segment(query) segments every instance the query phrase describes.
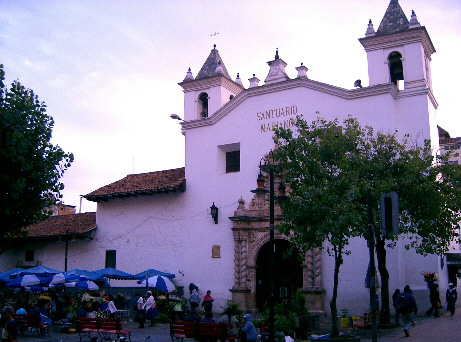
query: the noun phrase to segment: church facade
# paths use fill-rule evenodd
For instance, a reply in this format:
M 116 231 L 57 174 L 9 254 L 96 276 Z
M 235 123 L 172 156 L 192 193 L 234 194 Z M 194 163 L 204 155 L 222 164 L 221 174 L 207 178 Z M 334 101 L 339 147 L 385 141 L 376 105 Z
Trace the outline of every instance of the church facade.
M 226 300 L 236 301 L 245 312 L 263 309 L 268 297 L 269 219 L 268 195 L 255 192 L 260 160 L 273 148 L 273 127 L 290 127 L 295 116 L 302 115 L 308 122 L 320 118 L 341 121 L 350 115 L 358 119 L 361 125 L 369 125 L 385 133 L 411 134 L 422 139 L 431 139 L 434 149 L 438 149 L 438 134 L 436 116 L 437 102 L 433 94 L 430 70 L 431 56 L 435 50 L 426 28 L 419 23 L 414 11 L 409 21 L 397 0 L 391 1 L 376 32 L 370 20 L 364 37 L 360 39 L 368 58 L 369 86 L 358 83 L 355 89 L 345 89 L 310 79 L 305 65 L 296 66 L 297 78 L 288 78 L 281 52 L 276 51 L 274 59 L 268 62 L 268 74 L 262 83 L 254 74 L 247 89 L 238 76 L 233 81 L 215 45 L 196 77 L 190 69 L 180 84 L 184 93 L 184 115 L 180 126 L 186 142 L 185 168 L 132 175 L 87 194 L 84 198 L 98 203 L 96 218 L 97 229 L 93 233 L 91 241 L 85 241 L 77 251 L 69 253 L 69 268 L 98 269 L 106 266 L 109 255 L 117 269 L 133 274 L 151 268 L 176 274 L 175 284 L 187 288 L 190 282 L 198 285 L 201 295 L 210 289 L 215 300 L 215 311 L 220 311 Z M 300 259 L 293 255 L 287 259 L 282 257 L 290 245 L 289 238 L 275 231 L 276 299 L 290 298 L 295 290 L 300 290 L 306 297 L 308 310 L 327 313 L 333 285 L 333 259 L 323 250 L 311 250 Z M 439 256 L 421 257 L 398 242 L 395 248 L 388 250 L 388 263 L 391 289 L 410 285 L 418 298 L 426 300 L 428 293 L 421 274 L 428 271 L 439 272 L 442 284 L 448 282 L 448 274 Z M 368 264 L 368 249 L 364 239 L 352 239 L 350 246 L 352 253 L 345 257 L 340 273 L 338 308 L 348 308 L 350 312 L 360 314 L 368 310 L 368 290 L 364 285 Z M 280 208 L 275 207 L 276 225 L 280 215 Z M 61 268 L 48 260 L 47 266 Z M 125 282 L 119 282 L 119 286 L 131 286 Z

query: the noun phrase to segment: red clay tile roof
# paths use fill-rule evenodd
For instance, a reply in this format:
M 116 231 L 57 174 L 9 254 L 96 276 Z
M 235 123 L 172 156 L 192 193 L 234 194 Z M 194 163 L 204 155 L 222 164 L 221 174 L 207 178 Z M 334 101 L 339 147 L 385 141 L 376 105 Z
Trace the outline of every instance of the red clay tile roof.
M 152 195 L 158 193 L 164 193 L 180 191 L 185 191 L 186 182 L 185 177 L 185 168 L 174 169 L 140 174 L 131 174 L 120 180 L 100 188 L 84 196 L 88 200 L 96 202 L 106 201 L 110 199 L 119 198 Z
M 81 235 L 90 231 L 96 228 L 96 212 L 89 212 L 91 213 L 86 213 L 63 215 L 52 216 L 35 224 L 29 225 L 24 229 L 29 232 L 28 237 L 49 237 L 70 234 Z
M 456 138 L 451 138 L 439 139 L 439 144 L 441 145 L 457 143 L 461 141 L 461 137 L 454 137 Z

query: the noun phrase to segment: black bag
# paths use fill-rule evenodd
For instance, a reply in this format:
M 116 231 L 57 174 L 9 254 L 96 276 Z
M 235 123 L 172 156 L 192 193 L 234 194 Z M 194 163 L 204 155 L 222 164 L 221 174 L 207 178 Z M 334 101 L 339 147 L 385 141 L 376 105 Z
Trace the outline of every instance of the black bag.
M 403 294 L 400 294 L 397 299 L 397 301 L 395 307 L 397 311 L 397 312 L 401 313 L 403 312 L 407 312 L 408 308 L 406 301 L 406 300 Z

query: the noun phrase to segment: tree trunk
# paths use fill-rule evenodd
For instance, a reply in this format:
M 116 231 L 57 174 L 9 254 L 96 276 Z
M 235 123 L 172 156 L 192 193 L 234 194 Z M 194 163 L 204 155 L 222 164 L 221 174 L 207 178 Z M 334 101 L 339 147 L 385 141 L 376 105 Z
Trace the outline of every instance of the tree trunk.
M 389 294 L 389 275 L 386 263 L 386 259 L 385 238 L 378 238 L 376 244 L 376 251 L 378 263 L 378 269 L 380 273 L 381 279 L 381 304 L 380 319 L 380 323 L 385 324 L 390 324 L 390 317 Z
M 334 283 L 332 299 L 331 298 L 330 305 L 332 324 L 331 337 L 337 337 L 339 334 L 337 307 L 337 297 L 339 278 L 339 274 L 340 266 L 342 263 L 342 256 L 341 249 L 334 247 L 335 262 L 334 275 Z

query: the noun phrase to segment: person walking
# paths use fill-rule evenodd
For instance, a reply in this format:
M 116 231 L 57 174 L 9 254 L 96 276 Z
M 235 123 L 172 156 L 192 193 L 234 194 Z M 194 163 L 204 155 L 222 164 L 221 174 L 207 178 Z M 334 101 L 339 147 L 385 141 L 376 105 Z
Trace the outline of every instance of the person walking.
M 446 296 L 446 301 L 448 309 L 450 312 L 450 313 L 452 317 L 455 313 L 455 304 L 457 300 L 457 292 L 455 288 L 453 283 L 449 283 L 449 289 L 447 289 Z
M 429 298 L 430 299 L 431 307 L 426 311 L 426 315 L 429 316 L 431 315 L 434 310 L 434 317 L 439 317 L 439 308 L 441 308 L 441 302 L 439 294 L 439 289 L 438 291 L 439 286 L 438 284 L 434 284 L 431 286 Z
M 392 300 L 395 311 L 395 324 L 398 326 L 400 326 L 400 313 L 398 309 L 397 308 L 397 299 L 400 293 L 400 289 L 396 289 L 393 294 L 392 296 Z
M 3 308 L 1 312 L 5 315 L 6 319 L 6 323 L 2 330 L 2 342 L 18 342 L 18 327 L 14 319 L 14 311 L 13 307 L 9 306 L 7 306 Z
M 399 294 L 397 301 L 397 308 L 401 314 L 404 327 L 403 331 L 406 337 L 409 337 L 409 331 L 413 321 L 412 317 L 412 313 L 417 314 L 417 307 L 416 302 L 409 285 L 405 285 L 403 293 Z
M 212 307 L 214 299 L 211 296 L 211 292 L 212 291 L 208 290 L 205 295 L 202 302 L 202 305 L 204 309 L 205 313 L 208 312 L 212 312 Z

